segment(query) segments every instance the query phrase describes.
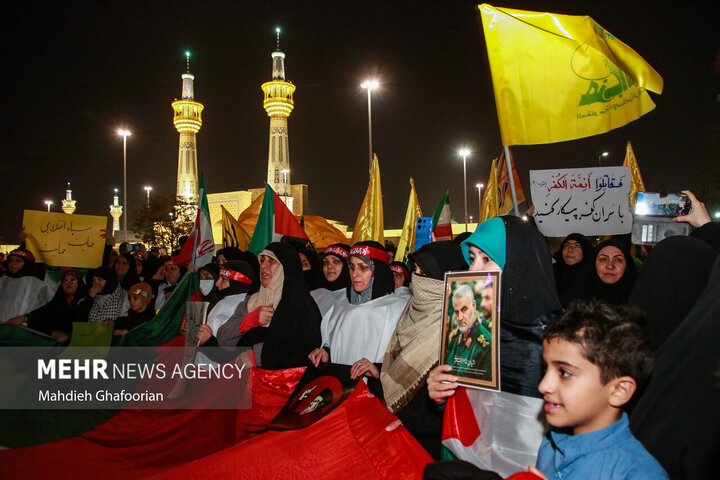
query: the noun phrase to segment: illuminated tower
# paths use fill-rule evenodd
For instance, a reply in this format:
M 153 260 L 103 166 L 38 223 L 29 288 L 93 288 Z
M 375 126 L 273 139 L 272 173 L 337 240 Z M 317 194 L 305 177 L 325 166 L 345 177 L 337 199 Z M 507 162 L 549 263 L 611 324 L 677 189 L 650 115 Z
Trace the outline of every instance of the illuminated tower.
M 119 220 L 122 214 L 123 207 L 119 203 L 118 192 L 117 188 L 113 190 L 115 194 L 113 197 L 113 203 L 110 207 L 110 213 L 113 220 L 113 225 L 112 229 L 113 233 L 120 230 L 120 225 Z
M 197 150 L 196 134 L 200 130 L 202 123 L 201 115 L 204 105 L 194 100 L 194 76 L 190 73 L 189 64 L 190 51 L 186 52 L 187 72 L 182 75 L 182 100 L 175 100 L 172 104 L 174 115 L 173 122 L 179 134 L 179 145 L 177 187 L 177 196 L 183 198 L 186 203 L 197 203 L 198 195 Z
M 70 181 L 68 184 L 66 191 L 66 198 L 62 200 L 62 209 L 64 213 L 69 214 L 73 214 L 76 209 L 76 200 L 72 200 L 72 191 L 70 187 Z
M 271 55 L 273 64 L 271 81 L 264 83 L 261 87 L 264 93 L 264 99 L 263 106 L 270 118 L 269 148 L 267 182 L 283 200 L 291 211 L 293 210 L 290 186 L 289 149 L 288 134 L 288 119 L 294 106 L 293 95 L 296 87 L 285 79 L 285 68 L 284 64 L 285 54 L 280 50 L 279 43 L 280 28 L 276 28 L 277 40 L 277 48 Z

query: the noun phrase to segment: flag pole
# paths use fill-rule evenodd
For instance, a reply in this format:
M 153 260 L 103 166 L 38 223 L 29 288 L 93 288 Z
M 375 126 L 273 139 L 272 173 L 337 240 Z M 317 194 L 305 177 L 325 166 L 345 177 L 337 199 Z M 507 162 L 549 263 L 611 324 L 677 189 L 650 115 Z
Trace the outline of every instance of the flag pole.
M 514 180 L 514 174 L 510 157 L 510 152 L 508 146 L 504 146 L 505 157 L 510 184 L 515 216 L 520 217 L 519 213 L 515 187 Z
M 195 229 L 195 234 L 193 239 L 193 243 L 192 258 L 191 264 L 194 268 L 196 261 L 196 251 L 199 226 L 200 226 L 198 221 L 201 214 L 202 208 L 202 200 L 204 192 L 204 188 L 200 188 L 199 201 L 197 209 L 196 222 Z

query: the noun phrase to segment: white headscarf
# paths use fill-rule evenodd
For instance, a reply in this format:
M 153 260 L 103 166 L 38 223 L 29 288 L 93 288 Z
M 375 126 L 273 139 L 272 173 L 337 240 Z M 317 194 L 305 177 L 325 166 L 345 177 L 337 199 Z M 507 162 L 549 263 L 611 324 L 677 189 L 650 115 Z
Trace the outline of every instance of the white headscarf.
M 272 258 L 280 264 L 267 287 L 261 284 L 260 290 L 248 298 L 248 312 L 253 312 L 258 306 L 267 306 L 272 304 L 273 308 L 276 308 L 281 299 L 284 281 L 284 274 L 283 267 L 276 255 L 272 251 L 265 249 L 257 257 L 266 256 Z

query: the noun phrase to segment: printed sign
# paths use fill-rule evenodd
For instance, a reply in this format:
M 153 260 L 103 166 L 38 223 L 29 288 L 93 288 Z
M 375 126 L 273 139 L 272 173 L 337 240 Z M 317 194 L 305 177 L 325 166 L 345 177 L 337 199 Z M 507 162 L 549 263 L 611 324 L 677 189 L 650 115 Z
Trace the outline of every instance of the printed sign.
M 631 169 L 627 167 L 600 167 L 594 168 L 551 170 L 530 170 L 531 197 L 535 208 L 534 220 L 538 228 L 543 235 L 551 237 L 563 237 L 571 233 L 580 233 L 586 235 L 609 235 L 630 233 L 632 229 L 632 216 L 630 212 L 629 199 L 631 176 Z
M 26 243 L 27 247 L 34 255 L 37 261 L 51 266 L 66 267 L 95 268 L 101 265 L 105 242 L 101 235 L 107 224 L 107 217 L 102 216 L 74 215 L 39 211 L 25 210 L 23 220 L 24 231 L 27 235 Z

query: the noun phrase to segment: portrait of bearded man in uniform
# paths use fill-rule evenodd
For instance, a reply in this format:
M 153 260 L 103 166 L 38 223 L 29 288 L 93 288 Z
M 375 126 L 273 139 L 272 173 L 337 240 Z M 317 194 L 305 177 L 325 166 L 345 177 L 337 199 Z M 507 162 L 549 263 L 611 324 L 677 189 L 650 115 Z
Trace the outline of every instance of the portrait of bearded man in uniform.
M 492 319 L 491 311 L 495 300 L 490 292 L 486 303 L 487 311 L 481 307 L 482 312 L 478 312 L 478 306 L 473 289 L 468 284 L 461 284 L 455 291 L 451 299 L 452 317 L 454 328 L 450 333 L 446 349 L 445 363 L 455 367 L 453 373 L 461 376 L 465 375 L 484 380 L 489 380 L 492 374 L 491 367 L 492 335 L 491 337 Z M 492 286 L 483 290 L 493 291 Z

